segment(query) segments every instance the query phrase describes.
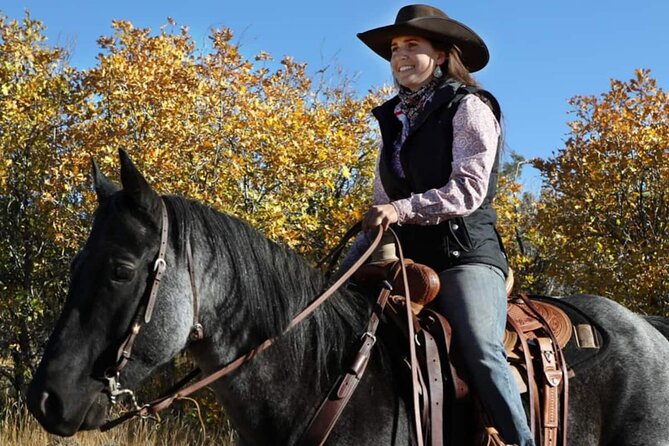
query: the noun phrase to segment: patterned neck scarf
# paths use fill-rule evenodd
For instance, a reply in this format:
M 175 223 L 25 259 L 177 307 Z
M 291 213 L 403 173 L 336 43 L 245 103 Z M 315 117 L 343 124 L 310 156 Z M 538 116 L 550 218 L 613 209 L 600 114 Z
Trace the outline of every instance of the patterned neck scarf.
M 416 119 L 431 100 L 435 92 L 443 83 L 442 79 L 433 78 L 428 83 L 417 90 L 413 91 L 403 86 L 399 86 L 398 96 L 400 100 L 395 109 L 395 115 L 402 123 L 402 128 L 390 150 L 391 170 L 400 178 L 405 179 L 405 173 L 401 163 L 400 155 L 401 147 Z
M 400 85 L 398 96 L 400 100 L 399 107 L 401 111 L 407 118 L 410 125 L 413 125 L 417 116 L 421 113 L 432 98 L 435 92 L 442 83 L 442 79 L 434 78 L 417 90 L 413 91 Z

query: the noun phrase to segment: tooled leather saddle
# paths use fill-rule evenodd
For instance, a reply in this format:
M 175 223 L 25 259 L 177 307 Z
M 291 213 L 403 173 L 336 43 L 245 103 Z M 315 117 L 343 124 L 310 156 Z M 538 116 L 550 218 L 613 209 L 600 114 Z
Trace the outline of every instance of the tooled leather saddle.
M 549 301 L 532 299 L 523 294 L 512 297 L 513 277 L 511 272 L 507 281 L 508 304 L 507 327 L 503 341 L 509 362 L 521 393 L 528 393 L 529 423 L 538 445 L 549 446 L 567 445 L 568 368 L 562 350 L 573 337 L 581 348 L 598 348 L 597 338 L 592 328 L 587 324 L 574 325 L 565 311 Z M 455 403 L 477 398 L 470 394 L 465 371 L 458 360 L 459 353 L 453 345 L 450 325 L 446 319 L 432 309 L 429 305 L 440 289 L 439 276 L 430 268 L 407 259 L 405 263 L 414 321 L 414 325 L 421 377 L 421 409 L 426 443 L 435 446 L 444 444 L 447 417 L 452 424 L 452 410 L 445 406 L 444 392 L 451 394 Z M 388 276 L 398 260 L 376 260 L 361 267 L 352 278 L 356 284 L 370 290 L 376 288 L 385 280 L 391 280 L 393 292 L 385 313 L 394 327 L 404 334 L 408 333 L 406 320 L 402 318 L 405 292 L 404 281 Z M 473 404 L 479 410 L 475 415 L 479 423 L 478 436 L 472 444 L 504 445 L 503 440 L 490 421 L 490 417 L 482 411 L 480 404 Z

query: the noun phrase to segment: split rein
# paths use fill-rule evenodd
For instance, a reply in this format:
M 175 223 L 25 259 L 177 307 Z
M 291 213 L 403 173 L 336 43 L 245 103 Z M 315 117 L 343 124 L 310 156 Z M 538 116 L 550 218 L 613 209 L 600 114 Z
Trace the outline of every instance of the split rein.
M 168 218 L 164 201 L 161 200 L 162 223 L 160 248 L 154 266 L 154 276 L 146 303 L 139 308 L 127 335 L 118 351 L 116 364 L 105 372 L 110 402 L 115 405 L 119 396 L 127 395 L 131 400 L 134 407 L 117 418 L 102 425 L 99 429 L 104 432 L 136 417 L 158 419 L 159 412 L 171 406 L 176 400 L 183 399 L 227 375 L 269 347 L 280 337 L 284 335 L 309 316 L 338 290 L 372 254 L 380 243 L 384 230 L 380 227 L 372 243 L 359 259 L 319 296 L 297 315 L 296 315 L 279 336 L 268 339 L 215 372 L 187 386 L 175 391 L 171 390 L 168 394 L 142 406 L 138 405 L 133 391 L 122 387 L 120 380 L 121 372 L 131 358 L 132 347 L 143 325 L 150 322 L 161 280 L 166 270 L 167 265 L 165 261 L 168 233 Z M 191 331 L 190 340 L 195 341 L 203 338 L 203 327 L 198 321 L 198 303 L 190 244 L 187 242 L 187 256 L 193 297 L 193 325 Z M 360 231 L 361 224 L 359 223 L 348 231 L 339 244 L 319 265 L 330 259 L 329 268 L 332 268 L 341 252 L 350 238 Z M 171 389 L 179 388 L 196 376 L 198 371 L 194 370 Z M 400 267 L 406 284 L 407 279 L 400 247 Z

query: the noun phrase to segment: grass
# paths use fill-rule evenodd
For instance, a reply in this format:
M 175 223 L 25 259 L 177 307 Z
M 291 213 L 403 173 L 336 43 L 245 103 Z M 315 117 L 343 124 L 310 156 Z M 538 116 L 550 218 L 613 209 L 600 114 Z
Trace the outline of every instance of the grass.
M 8 410 L 0 421 L 0 445 L 13 446 L 189 446 L 229 446 L 234 444 L 234 432 L 228 424 L 216 429 L 209 427 L 205 433 L 197 423 L 176 419 L 167 419 L 159 423 L 149 420 L 133 420 L 104 433 L 94 431 L 77 433 L 74 437 L 66 438 L 48 434 L 24 408 L 19 408 L 15 410 Z
M 210 389 L 204 389 L 195 394 L 195 400 L 190 399 L 178 401 L 168 410 L 163 411 L 163 420 L 159 423 L 152 420 L 134 419 L 103 433 L 98 431 L 81 432 L 72 437 L 66 438 L 48 434 L 28 411 L 24 403 L 19 402 L 9 384 L 0 374 L 0 446 L 230 446 L 236 443 L 236 435 L 228 419 L 222 412 Z M 164 382 L 171 382 L 175 379 L 171 376 L 166 377 L 157 372 L 144 386 L 145 395 L 139 394 L 140 399 L 151 400 L 150 396 L 159 393 L 158 389 L 164 388 Z M 191 364 L 181 357 L 182 363 L 177 363 L 176 367 L 191 369 Z M 0 365 L 10 369 L 11 363 L 0 355 Z

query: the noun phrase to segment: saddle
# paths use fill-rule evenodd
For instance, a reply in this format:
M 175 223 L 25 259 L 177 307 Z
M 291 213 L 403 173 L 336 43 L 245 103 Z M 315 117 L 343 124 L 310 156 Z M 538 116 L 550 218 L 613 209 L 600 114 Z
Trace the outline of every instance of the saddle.
M 521 393 L 529 393 L 529 423 L 538 445 L 549 446 L 566 445 L 567 433 L 568 372 L 562 349 L 575 336 L 580 348 L 595 348 L 586 328 L 580 325 L 578 331 L 565 312 L 556 305 L 522 295 L 511 297 L 510 292 L 513 286 L 513 277 L 510 273 L 506 288 L 509 295 L 507 310 L 507 327 L 503 340 L 509 362 Z M 423 416 L 424 438 L 430 439 L 425 444 L 442 445 L 444 438 L 444 422 L 448 408 L 444 407 L 444 392 L 450 393 L 456 403 L 471 399 L 465 371 L 458 360 L 459 351 L 452 346 L 451 326 L 445 318 L 430 308 L 429 304 L 437 295 L 439 288 L 439 277 L 431 268 L 406 259 L 405 264 L 414 317 L 414 326 L 421 387 L 420 409 Z M 409 332 L 406 319 L 401 316 L 405 313 L 404 282 L 388 275 L 398 261 L 393 259 L 372 262 L 362 266 L 353 277 L 356 284 L 371 290 L 386 280 L 393 286 L 393 291 L 384 314 L 405 337 Z M 479 413 L 480 435 L 475 444 L 505 444 L 484 413 Z

